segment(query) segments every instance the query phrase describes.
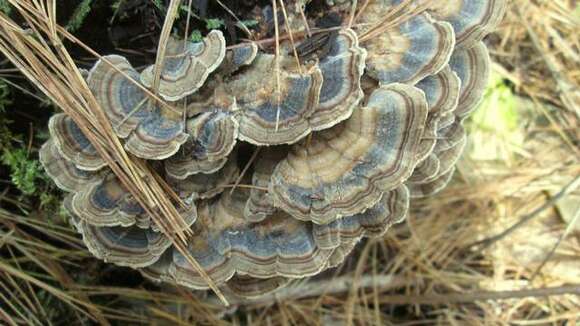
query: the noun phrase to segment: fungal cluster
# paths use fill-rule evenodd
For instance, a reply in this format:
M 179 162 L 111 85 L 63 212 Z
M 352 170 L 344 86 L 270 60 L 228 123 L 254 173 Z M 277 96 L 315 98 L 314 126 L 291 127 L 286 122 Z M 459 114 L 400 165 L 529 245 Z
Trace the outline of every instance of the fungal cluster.
M 287 23 L 296 35 L 296 45 L 284 38 L 277 54 L 260 49 L 252 41 L 228 46 L 221 31 L 212 31 L 199 44 L 171 38 L 162 67 L 151 66 L 138 73 L 124 57 L 111 54 L 98 61 L 88 73 L 86 81 L 128 153 L 148 161 L 186 205 L 180 212 L 194 233 L 188 245 L 189 252 L 216 284 L 240 296 L 253 297 L 279 288 L 292 279 L 312 276 L 341 263 L 363 237 L 380 236 L 393 224 L 405 219 L 411 200 L 433 195 L 448 183 L 467 140 L 463 122 L 481 99 L 489 72 L 489 55 L 481 39 L 497 26 L 505 9 L 505 0 L 410 1 L 396 0 L 369 1 L 351 26 L 351 2 L 339 1 L 330 7 L 343 24 L 308 34 L 298 10 L 289 9 Z M 50 138 L 41 150 L 41 162 L 56 184 L 68 193 L 64 205 L 90 251 L 97 257 L 115 264 L 136 268 L 151 279 L 172 282 L 195 289 L 207 289 L 206 282 L 160 230 L 106 164 L 70 117 L 59 113 L 50 119 Z M 161 76 L 156 94 L 170 105 L 161 105 L 144 91 L 153 86 L 157 68 Z

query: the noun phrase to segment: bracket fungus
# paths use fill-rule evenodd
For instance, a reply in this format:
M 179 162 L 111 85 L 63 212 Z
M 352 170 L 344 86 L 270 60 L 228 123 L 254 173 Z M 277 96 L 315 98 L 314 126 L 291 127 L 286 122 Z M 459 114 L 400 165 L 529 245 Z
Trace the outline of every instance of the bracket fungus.
M 113 54 L 100 59 L 86 76 L 87 83 L 127 151 L 149 164 L 184 203 L 178 210 L 193 234 L 187 241 L 187 250 L 214 282 L 228 294 L 252 298 L 285 286 L 290 280 L 312 276 L 342 263 L 362 238 L 381 236 L 394 224 L 403 220 L 416 198 L 432 196 L 449 184 L 468 138 L 463 123 L 482 98 L 489 73 L 489 55 L 482 38 L 498 24 L 505 7 L 505 0 L 418 1 L 378 0 L 359 7 L 360 11 L 353 18 L 351 1 L 340 1 L 328 8 L 338 18 L 329 30 L 296 33 L 291 43 L 286 39 L 275 49 L 266 42 L 243 42 L 226 46 L 226 39 L 220 31 L 212 31 L 199 43 L 170 39 L 161 67 L 149 66 L 139 73 L 126 58 Z M 97 257 L 116 264 L 136 268 L 150 279 L 177 283 L 195 289 L 209 288 L 205 280 L 159 228 L 107 165 L 71 118 L 57 113 L 49 122 L 50 138 L 40 151 L 40 159 L 47 173 L 67 195 L 64 204 L 89 250 Z M 300 25 L 303 20 L 298 10 L 289 10 L 288 26 Z M 153 87 L 156 69 L 161 73 L 158 87 Z
M 207 35 L 202 42 L 196 43 L 170 38 L 166 46 L 166 56 L 162 65 L 159 88 L 159 95 L 168 101 L 177 101 L 195 92 L 203 85 L 210 74 L 219 67 L 225 56 L 226 50 L 226 41 L 221 31 L 214 30 Z M 141 82 L 147 87 L 152 87 L 155 73 L 155 64 L 147 68 L 141 73 L 140 78 Z
M 268 145 L 293 144 L 312 132 L 329 128 L 348 118 L 364 96 L 360 84 L 361 78 L 364 72 L 365 50 L 359 47 L 357 34 L 352 29 L 341 29 L 332 40 L 327 55 L 314 64 L 308 63 L 299 66 L 289 54 L 280 59 L 271 54 L 260 54 L 244 74 L 225 83 L 225 93 L 230 94 L 234 97 L 239 108 L 238 119 L 240 126 L 240 139 L 259 146 Z
M 168 175 L 177 179 L 184 179 L 189 176 L 200 173 L 209 174 L 216 172 L 224 166 L 236 143 L 238 134 L 238 124 L 231 114 L 227 112 L 218 111 L 201 113 L 191 118 L 186 120 L 186 130 L 189 138 L 183 146 L 181 150 L 165 162 L 165 167 Z
M 139 84 L 139 74 L 124 57 L 116 55 L 109 55 L 100 59 L 90 71 L 87 82 L 97 101 L 108 117 L 117 135 L 125 141 L 125 148 L 134 155 L 146 159 L 163 159 L 173 155 L 187 139 L 184 129 L 183 114 L 176 109 L 161 105 L 147 93 Z
M 270 191 L 274 199 L 274 205 L 283 209 L 296 218 L 321 224 L 329 223 L 341 217 L 351 215 L 369 208 L 379 200 L 383 192 L 391 190 L 402 184 L 411 174 L 415 166 L 415 156 L 422 135 L 427 114 L 427 104 L 424 93 L 412 86 L 404 84 L 390 84 L 377 89 L 371 94 L 366 106 L 357 109 L 345 123 L 335 128 L 327 130 L 313 136 L 311 141 L 293 146 L 287 158 L 279 163 L 272 176 Z
M 436 20 L 426 13 L 411 16 L 403 19 L 399 18 L 384 22 L 384 17 L 389 15 L 401 4 L 402 0 L 380 0 L 371 3 L 361 16 L 361 22 L 372 26 L 367 30 L 363 31 L 372 38 L 362 43 L 369 53 L 366 64 L 369 75 L 375 78 L 384 84 L 396 82 L 413 84 L 428 76 L 436 73 L 446 65 L 455 46 L 455 35 L 452 26 L 448 23 Z

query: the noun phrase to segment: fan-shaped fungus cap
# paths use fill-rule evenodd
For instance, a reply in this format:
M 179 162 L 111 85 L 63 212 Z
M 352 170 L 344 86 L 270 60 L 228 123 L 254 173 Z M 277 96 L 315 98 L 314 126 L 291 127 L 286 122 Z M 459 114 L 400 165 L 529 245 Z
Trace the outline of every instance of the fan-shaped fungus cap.
M 368 74 L 385 84 L 396 82 L 414 84 L 420 80 L 441 70 L 447 63 L 455 45 L 455 37 L 452 26 L 448 23 L 434 20 L 427 14 L 420 14 L 401 21 L 362 43 L 369 53 L 366 61 Z M 390 1 L 375 1 L 370 4 L 361 16 L 361 23 L 371 24 L 371 28 L 382 22 L 392 9 L 394 5 L 399 5 L 402 0 L 394 0 Z
M 212 173 L 222 168 L 235 145 L 238 134 L 238 123 L 230 113 L 221 111 L 214 111 L 202 113 L 187 120 L 186 127 L 190 138 L 183 146 L 183 150 L 178 153 L 165 162 L 166 171 L 172 178 L 183 179 L 191 175 L 199 173 Z
M 78 169 L 74 164 L 64 158 L 50 139 L 42 147 L 39 153 L 39 159 L 47 174 L 56 184 L 62 190 L 69 192 L 77 191 L 89 184 L 95 182 L 102 176 L 97 172 L 86 171 Z
M 319 64 L 323 77 L 323 81 L 318 105 L 312 116 L 308 117 L 314 131 L 329 128 L 346 119 L 351 115 L 353 110 L 360 102 L 364 96 L 361 86 L 361 78 L 364 72 L 365 64 L 366 52 L 363 48 L 359 47 L 357 34 L 350 29 L 341 29 L 331 41 L 328 53 L 321 59 Z
M 457 162 L 460 158 L 462 153 L 465 148 L 467 141 L 466 133 L 459 140 L 453 147 L 447 148 L 440 148 L 437 144 L 433 152 L 436 155 L 440 162 L 440 169 L 439 174 L 445 174 L 454 167 Z
M 51 117 L 49 121 L 49 130 L 53 144 L 57 147 L 62 156 L 74 164 L 77 168 L 88 171 L 95 171 L 103 168 L 106 164 L 75 122 L 65 114 L 61 113 Z
M 211 174 L 197 174 L 191 175 L 184 179 L 177 179 L 170 176 L 167 178 L 168 183 L 177 194 L 180 197 L 189 201 L 194 200 L 211 198 L 223 192 L 226 186 L 233 184 L 239 175 L 239 170 L 237 164 L 236 155 L 232 154 L 223 168 Z
M 106 173 L 98 181 L 91 183 L 69 196 L 65 202 L 65 205 L 71 214 L 86 222 L 96 226 L 128 226 L 136 224 L 137 220 L 144 219 L 145 212 L 140 205 L 136 203 L 132 196 L 121 183 L 118 178 L 111 173 Z
M 432 180 L 436 178 L 439 174 L 440 168 L 441 168 L 439 159 L 435 153 L 431 153 L 422 161 L 416 167 L 413 172 L 412 176 L 408 179 L 407 183 L 423 183 L 428 182 L 425 180 Z
M 437 138 L 436 147 L 438 151 L 442 151 L 450 148 L 455 146 L 462 141 L 466 134 L 465 128 L 463 126 L 461 120 L 456 119 L 449 125 L 438 129 L 437 134 Z
M 87 223 L 81 220 L 75 220 L 74 223 L 79 233 L 81 233 L 85 244 L 91 253 L 95 256 L 106 261 L 122 266 L 126 266 L 137 268 L 148 266 L 156 262 L 171 244 L 171 240 L 161 233 L 150 230 L 144 230 L 135 226 L 129 227 L 98 227 Z
M 243 214 L 243 210 L 246 199 L 241 192 L 234 192 L 233 197 L 226 191 L 215 204 L 205 202 L 200 206 L 198 223 L 194 224 L 193 230 L 196 235 L 189 244 L 189 252 L 200 264 L 216 284 L 223 284 L 236 274 L 259 278 L 287 277 L 300 278 L 316 274 L 327 266 L 327 259 L 333 251 L 319 249 L 316 245 L 312 233 L 311 225 L 296 220 L 281 212 L 276 214 L 257 224 L 247 224 Z M 173 250 L 172 258 L 161 260 L 146 271 L 152 277 L 172 281 L 194 288 L 207 288 L 207 284 L 179 252 Z
M 260 159 L 254 164 L 254 172 L 252 176 L 252 183 L 253 187 L 250 191 L 250 195 L 245 207 L 244 215 L 249 222 L 258 222 L 263 220 L 267 217 L 275 212 L 276 208 L 274 207 L 271 195 L 268 189 L 273 171 L 277 164 L 286 157 L 288 148 L 286 147 L 273 147 L 260 151 Z
M 455 0 L 453 1 L 431 1 L 429 4 L 431 13 L 435 18 L 449 22 L 452 25 L 456 35 L 457 47 L 468 48 L 484 38 L 488 34 L 495 30 L 503 18 L 506 8 L 507 0 Z
M 451 170 L 444 174 L 439 176 L 433 180 L 429 182 L 423 183 L 411 183 L 407 185 L 410 191 L 411 198 L 422 198 L 430 196 L 437 193 L 445 188 L 452 178 L 455 171 L 455 166 Z
M 280 58 L 280 69 L 277 73 L 276 56 L 267 54 L 259 54 L 255 61 L 242 75 L 236 76 L 224 85 L 225 89 L 224 93 L 235 96 L 239 110 L 237 117 L 239 124 L 239 138 L 257 145 L 272 145 L 296 142 L 311 132 L 311 126 L 308 120 L 318 105 L 323 79 L 321 71 L 317 66 L 303 67 L 303 74 L 298 74 L 298 68 L 293 58 L 285 57 Z
M 219 72 L 225 75 L 229 75 L 236 72 L 243 67 L 251 64 L 255 59 L 258 54 L 258 48 L 257 44 L 253 42 L 243 43 L 232 48 L 226 51 L 226 56 L 222 64 L 219 69 Z
M 449 175 L 450 171 L 454 171 L 455 165 L 461 156 L 465 147 L 467 138 L 464 134 L 460 141 L 452 147 L 443 149 L 439 148 L 438 144 L 431 155 L 415 169 L 413 175 L 409 180 L 407 184 L 411 193 L 411 198 L 430 196 L 443 189 L 451 179 L 452 173 Z
M 251 299 L 260 297 L 262 295 L 273 292 L 284 287 L 289 284 L 290 278 L 278 277 L 263 279 L 240 275 L 235 275 L 226 283 L 225 287 L 228 291 L 228 294 L 232 294 L 240 298 Z
M 435 75 L 430 76 L 417 83 L 416 87 L 420 89 L 425 93 L 429 109 L 425 129 L 418 153 L 418 160 L 422 161 L 431 153 L 438 139 L 438 131 L 442 117 L 450 115 L 457 107 L 460 91 L 460 81 L 457 75 L 447 65 L 442 71 Z
M 90 73 L 88 80 L 88 84 L 98 102 L 109 118 L 115 131 L 120 138 L 126 139 L 125 148 L 134 155 L 147 159 L 163 159 L 173 155 L 186 140 L 187 136 L 184 132 L 183 114 L 167 107 L 161 107 L 146 94 L 138 85 L 139 75 L 125 58 L 117 55 L 112 55 L 104 57 L 95 64 Z
M 280 163 L 275 169 L 270 187 L 275 206 L 279 207 L 294 217 L 303 220 L 310 220 L 318 224 L 325 224 L 343 216 L 350 216 L 361 212 L 377 203 L 384 192 L 397 188 L 410 176 L 416 164 L 416 153 L 427 115 L 427 105 L 424 93 L 410 85 L 400 84 L 390 84 L 373 91 L 366 107 L 355 110 L 351 118 L 341 125 L 314 135 L 311 141 L 293 146 L 287 158 Z
M 363 237 L 376 237 L 384 234 L 392 224 L 397 223 L 403 220 L 407 213 L 409 205 L 409 192 L 405 186 L 403 184 L 394 190 L 384 193 L 382 197 L 376 205 L 361 213 L 335 220 L 328 224 L 318 225 L 314 225 L 313 233 L 316 241 L 319 247 L 325 249 L 332 249 L 349 242 L 357 242 Z
M 486 47 L 482 42 L 478 42 L 472 48 L 465 50 L 460 48 L 454 52 L 449 63 L 452 70 L 457 73 L 461 81 L 461 88 L 459 102 L 455 115 L 462 120 L 477 107 L 483 96 L 490 74 L 490 59 L 488 51 Z
M 164 60 L 159 87 L 159 95 L 167 101 L 177 101 L 195 92 L 203 85 L 210 73 L 217 69 L 224 58 L 226 50 L 226 41 L 221 31 L 217 30 L 212 30 L 201 42 L 195 43 L 187 41 L 169 38 L 166 48 L 166 56 Z M 150 88 L 152 86 L 155 72 L 155 66 L 151 65 L 142 72 L 140 77 L 141 81 L 145 86 Z

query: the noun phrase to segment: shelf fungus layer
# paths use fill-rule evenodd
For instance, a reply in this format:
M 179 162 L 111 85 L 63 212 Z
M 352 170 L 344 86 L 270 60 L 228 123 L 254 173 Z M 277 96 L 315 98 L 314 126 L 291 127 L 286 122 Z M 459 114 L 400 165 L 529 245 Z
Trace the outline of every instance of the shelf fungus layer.
M 313 130 L 321 130 L 329 128 L 350 117 L 354 109 L 360 102 L 364 95 L 361 86 L 361 78 L 364 72 L 366 55 L 366 51 L 359 46 L 357 34 L 352 29 L 345 29 L 339 31 L 330 43 L 328 52 L 320 61 L 319 65 L 323 77 L 323 81 L 318 105 L 312 115 L 308 118 Z
M 72 162 L 65 159 L 51 139 L 43 145 L 39 153 L 39 159 L 47 174 L 61 190 L 68 192 L 77 191 L 90 184 L 98 181 L 100 177 L 99 172 L 88 171 L 77 168 Z
M 202 41 L 197 43 L 173 38 L 169 38 L 166 48 L 165 58 L 162 64 L 162 68 L 160 74 L 159 90 L 159 95 L 167 101 L 177 101 L 197 91 L 205 82 L 210 74 L 219 67 L 224 59 L 226 51 L 226 41 L 221 31 L 213 30 Z M 140 80 L 146 87 L 150 88 L 154 85 L 155 71 L 155 64 L 145 69 L 140 76 Z
M 390 84 L 374 91 L 370 97 L 366 106 L 355 110 L 351 118 L 338 127 L 314 135 L 309 141 L 293 146 L 287 158 L 278 165 L 273 174 L 270 189 L 275 205 L 299 220 L 313 221 L 318 224 L 325 224 L 342 217 L 359 213 L 376 204 L 384 192 L 394 189 L 403 183 L 411 174 L 416 164 L 416 152 L 422 135 L 427 114 L 427 105 L 424 93 L 412 86 L 401 84 Z
M 443 117 L 453 114 L 457 107 L 459 99 L 461 80 L 447 65 L 442 71 L 435 75 L 430 76 L 420 81 L 416 86 L 425 93 L 429 109 L 424 133 L 420 143 L 420 147 L 418 151 L 418 160 L 423 161 L 433 150 L 438 140 L 438 131 L 440 128 L 440 122 Z
M 384 193 L 378 203 L 361 213 L 339 219 L 327 224 L 319 225 L 315 224 L 313 232 L 318 246 L 325 249 L 334 249 L 346 243 L 357 242 L 363 237 L 377 237 L 383 235 L 388 229 L 392 225 L 401 221 L 406 217 L 409 205 L 409 190 L 403 185 L 392 191 Z
M 90 88 L 101 107 L 107 115 L 116 133 L 120 138 L 125 139 L 125 149 L 140 158 L 156 160 L 164 159 L 174 154 L 187 139 L 183 120 L 183 113 L 177 109 L 165 104 L 161 104 L 147 94 L 139 83 L 139 74 L 123 56 L 111 55 L 100 59 L 91 70 L 88 79 L 88 84 Z
M 168 174 L 172 177 L 178 179 L 184 179 L 191 175 L 202 173 L 206 174 L 210 174 L 215 172 L 223 167 L 232 151 L 237 141 L 238 133 L 238 123 L 230 112 L 224 111 L 213 111 L 202 113 L 188 119 L 186 123 L 187 132 L 189 137 L 181 150 L 165 162 L 165 167 Z
M 90 252 L 97 257 L 107 262 L 114 263 L 121 266 L 126 266 L 137 268 L 148 266 L 156 262 L 171 244 L 171 240 L 161 233 L 150 230 L 145 230 L 135 227 L 98 227 L 80 220 L 75 220 L 74 223 L 79 233 L 81 233 L 84 241 Z
M 453 1 L 431 1 L 429 4 L 429 12 L 436 18 L 448 22 L 452 25 L 456 35 L 457 47 L 464 48 L 470 48 L 476 43 L 480 41 L 488 34 L 495 30 L 503 18 L 506 8 L 507 0 L 455 0 Z
M 457 109 L 454 114 L 461 120 L 465 119 L 477 106 L 483 97 L 490 74 L 490 59 L 488 51 L 486 47 L 482 42 L 478 42 L 471 48 L 466 50 L 462 49 L 456 50 L 451 57 L 450 64 L 451 69 L 457 74 L 461 81 L 461 87 L 459 101 Z
M 224 283 L 236 275 L 243 275 L 259 279 L 278 277 L 300 278 L 317 274 L 327 267 L 328 258 L 333 251 L 321 249 L 317 246 L 312 233 L 312 225 L 295 220 L 283 212 L 279 212 L 260 223 L 248 224 L 243 215 L 244 206 L 247 198 L 240 192 L 233 195 L 226 192 L 217 202 L 204 202 L 199 209 L 199 223 L 194 224 L 192 230 L 195 235 L 189 245 L 188 251 L 200 264 L 211 278 L 218 284 Z M 147 276 L 156 279 L 173 281 L 194 288 L 207 288 L 207 284 L 181 254 L 175 250 L 170 250 L 162 259 L 144 271 Z
M 259 146 L 268 145 L 289 144 L 294 143 L 309 134 L 312 130 L 309 118 L 318 106 L 323 79 L 322 72 L 318 66 L 298 67 L 293 58 L 287 57 L 280 58 L 278 63 L 275 55 L 260 54 L 242 76 L 236 76 L 224 85 L 224 93 L 229 94 L 235 98 L 238 108 L 236 114 L 239 125 L 239 138 L 243 140 Z
M 414 84 L 428 76 L 436 73 L 446 65 L 455 45 L 455 36 L 452 26 L 448 23 L 436 20 L 427 14 L 412 15 L 403 19 L 393 19 L 393 23 L 385 24 L 385 17 L 389 17 L 395 9 L 400 7 L 400 1 L 383 1 L 371 2 L 361 16 L 361 23 L 371 26 L 362 30 L 362 45 L 367 49 L 368 53 L 366 64 L 369 75 L 378 80 L 383 84 L 394 83 L 407 83 Z
M 54 114 L 49 123 L 50 138 L 40 149 L 40 160 L 47 173 L 66 194 L 63 204 L 91 253 L 109 262 L 138 269 L 149 279 L 176 283 L 194 289 L 208 289 L 208 284 L 190 263 L 193 257 L 219 288 L 233 298 L 254 298 L 281 288 L 292 280 L 316 275 L 343 263 L 363 237 L 380 237 L 394 224 L 403 220 L 416 198 L 433 196 L 450 182 L 468 139 L 464 123 L 483 97 L 490 72 L 490 58 L 482 38 L 498 25 L 506 5 L 506 0 L 460 0 L 456 1 L 374 0 L 358 6 L 353 18 L 351 1 L 322 1 L 315 6 L 289 6 L 281 25 L 280 43 L 276 43 L 273 8 L 266 8 L 255 29 L 259 42 L 237 40 L 216 30 L 208 33 L 200 43 L 170 39 L 158 67 L 150 66 L 139 72 L 124 57 L 117 55 L 104 56 L 83 76 L 125 150 L 155 171 L 160 181 L 183 203 L 176 208 L 192 234 L 178 251 L 149 214 L 151 208 L 144 207 L 106 164 L 84 132 L 88 130 L 64 114 Z M 310 32 L 304 25 L 304 17 L 313 19 Z M 288 26 L 296 33 L 286 39 Z
M 52 143 L 64 157 L 80 169 L 88 171 L 94 171 L 103 168 L 106 164 L 100 156 L 95 148 L 86 137 L 78 126 L 71 118 L 64 114 L 60 113 L 51 117 L 49 121 L 49 131 Z

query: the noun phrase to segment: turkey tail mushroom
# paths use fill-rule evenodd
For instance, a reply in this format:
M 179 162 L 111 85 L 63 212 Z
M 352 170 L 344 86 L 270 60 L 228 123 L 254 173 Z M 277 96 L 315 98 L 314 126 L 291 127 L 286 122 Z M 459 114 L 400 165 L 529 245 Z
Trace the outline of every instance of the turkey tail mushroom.
M 230 94 L 236 99 L 239 110 L 236 116 L 239 123 L 239 138 L 258 146 L 288 144 L 294 143 L 303 138 L 312 131 L 310 122 L 308 120 L 318 106 L 323 77 L 321 70 L 318 66 L 302 67 L 307 70 L 299 74 L 299 68 L 293 60 L 287 57 L 280 58 L 280 71 L 276 72 L 276 56 L 267 54 L 260 54 L 243 75 L 236 76 L 225 84 L 225 93 Z M 278 78 L 275 73 L 281 74 Z
M 160 96 L 167 101 L 174 102 L 194 93 L 204 84 L 210 74 L 219 67 L 224 59 L 226 51 L 226 41 L 221 31 L 217 30 L 213 30 L 200 42 L 196 43 L 173 38 L 169 38 L 166 47 L 166 56 L 162 65 L 160 82 L 158 91 Z M 142 71 L 140 78 L 141 82 L 148 88 L 152 87 L 155 71 L 155 66 L 153 65 Z
M 355 215 L 376 204 L 384 192 L 394 189 L 403 183 L 411 174 L 416 164 L 416 153 L 423 130 L 427 114 L 427 104 L 424 94 L 415 87 L 403 84 L 390 84 L 374 91 L 365 107 L 355 110 L 351 118 L 340 126 L 314 135 L 311 141 L 293 146 L 287 158 L 278 165 L 273 173 L 270 188 L 276 206 L 298 219 L 319 224 L 326 224 L 344 216 Z
M 91 253 L 102 260 L 122 266 L 126 266 L 136 268 L 140 268 L 148 266 L 156 262 L 163 253 L 170 247 L 171 241 L 164 234 L 150 230 L 144 230 L 137 227 L 100 227 L 92 225 L 81 220 L 74 221 L 74 223 L 78 231 L 82 235 L 84 242 Z
M 506 10 L 507 0 L 455 0 L 453 1 L 432 1 L 429 3 L 430 7 L 430 13 L 436 18 L 450 23 L 455 31 L 458 48 L 470 48 L 478 42 L 482 40 L 485 36 L 495 30 L 502 20 Z
M 405 83 L 414 84 L 428 76 L 438 73 L 447 63 L 455 45 L 455 36 L 452 26 L 448 23 L 435 20 L 429 14 L 419 14 L 392 24 L 376 35 L 362 41 L 362 45 L 367 49 L 368 54 L 366 62 L 368 74 L 383 84 L 396 83 Z M 378 25 L 391 10 L 392 6 L 402 1 L 395 1 L 390 5 L 386 5 L 381 0 L 369 4 L 361 17 L 361 23 L 372 26 Z M 364 35 L 372 32 L 364 29 L 360 32 Z
M 312 234 L 311 226 L 296 220 L 282 212 L 277 213 L 262 222 L 248 225 L 243 215 L 243 211 L 247 196 L 236 193 L 232 196 L 226 191 L 216 203 L 204 202 L 199 211 L 199 219 L 204 222 L 194 225 L 193 231 L 196 235 L 189 245 L 190 252 L 217 284 L 223 284 L 238 274 L 260 279 L 277 277 L 298 278 L 314 275 L 325 269 L 332 251 L 318 248 Z M 206 289 L 207 285 L 194 269 L 179 252 L 174 251 L 171 255 L 145 270 L 146 275 L 155 279 L 170 280 L 180 284 L 199 289 Z
M 51 117 L 49 121 L 49 130 L 51 138 L 50 142 L 57 148 L 61 155 L 81 170 L 90 171 L 95 171 L 101 169 L 106 166 L 105 162 L 100 156 L 90 142 L 85 136 L 73 120 L 64 113 L 60 113 Z
M 333 249 L 338 247 L 342 244 L 353 242 L 357 242 L 364 237 L 376 237 L 381 236 L 395 223 L 401 222 L 406 216 L 409 206 L 409 192 L 404 184 L 392 191 L 385 192 L 377 204 L 361 213 L 339 219 L 327 224 L 319 225 L 315 224 L 313 232 L 316 241 L 319 247 L 325 249 Z
M 99 172 L 87 171 L 77 168 L 74 164 L 63 157 L 56 146 L 51 139 L 42 146 L 39 153 L 39 159 L 47 174 L 61 190 L 68 192 L 78 191 L 87 185 L 98 181 L 101 177 Z
M 88 79 L 88 84 L 98 102 L 109 118 L 115 131 L 120 138 L 125 139 L 125 149 L 138 157 L 146 159 L 159 160 L 164 159 L 174 154 L 187 139 L 185 132 L 183 114 L 178 112 L 176 108 L 171 109 L 158 103 L 149 96 L 139 85 L 139 74 L 123 56 L 111 55 L 100 59 L 91 70 Z
M 455 115 L 462 120 L 471 112 L 475 109 L 483 97 L 484 92 L 490 76 L 490 59 L 488 51 L 485 45 L 481 42 L 475 44 L 472 48 L 466 50 L 462 49 L 456 50 L 453 54 L 450 61 L 450 66 L 453 71 L 457 73 L 461 81 L 461 87 L 459 101 Z

